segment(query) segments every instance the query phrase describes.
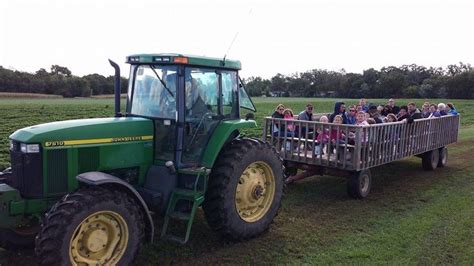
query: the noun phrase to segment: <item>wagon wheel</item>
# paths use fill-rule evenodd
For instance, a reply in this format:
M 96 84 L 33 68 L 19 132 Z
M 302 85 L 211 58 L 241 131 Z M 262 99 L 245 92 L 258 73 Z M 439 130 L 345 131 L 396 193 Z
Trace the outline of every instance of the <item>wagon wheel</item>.
M 424 170 L 431 171 L 436 169 L 439 163 L 440 158 L 439 160 L 440 155 L 438 149 L 434 149 L 436 150 L 429 151 L 423 154 L 422 157 L 422 166 Z
M 439 148 L 439 154 L 438 167 L 445 167 L 447 165 L 448 159 L 448 151 L 446 147 L 441 147 L 443 148 Z
M 348 193 L 352 198 L 361 199 L 367 197 L 370 191 L 372 182 L 371 174 L 369 169 L 368 169 L 357 172 L 356 172 L 348 179 L 347 188 Z

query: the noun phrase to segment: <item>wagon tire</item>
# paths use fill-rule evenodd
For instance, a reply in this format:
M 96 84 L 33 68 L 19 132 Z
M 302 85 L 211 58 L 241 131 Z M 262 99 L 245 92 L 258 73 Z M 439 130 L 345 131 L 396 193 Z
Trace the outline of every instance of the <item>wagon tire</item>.
M 98 187 L 85 187 L 63 197 L 60 201 L 56 203 L 46 215 L 40 232 L 36 238 L 35 252 L 40 265 L 72 265 L 85 264 L 102 265 L 106 264 L 117 265 L 130 265 L 139 249 L 144 238 L 144 222 L 143 215 L 137 203 L 124 192 Z
M 443 148 L 439 148 L 439 156 L 438 167 L 445 167 L 447 165 L 448 161 L 448 151 L 446 147 L 441 147 Z
M 225 238 L 232 240 L 242 240 L 258 236 L 268 230 L 280 207 L 283 190 L 284 177 L 282 163 L 275 149 L 269 144 L 256 139 L 244 138 L 234 140 L 223 148 L 218 157 L 210 174 L 208 189 L 206 193 L 203 208 L 209 226 Z
M 439 162 L 439 153 L 438 149 L 434 149 L 436 150 L 429 151 L 423 154 L 422 157 L 422 165 L 423 169 L 427 171 L 431 171 L 435 170 L 438 166 Z
M 369 169 L 367 169 L 357 172 L 356 172 L 348 179 L 347 186 L 347 191 L 349 196 L 356 199 L 362 199 L 367 197 L 370 192 L 372 181 L 371 173 Z

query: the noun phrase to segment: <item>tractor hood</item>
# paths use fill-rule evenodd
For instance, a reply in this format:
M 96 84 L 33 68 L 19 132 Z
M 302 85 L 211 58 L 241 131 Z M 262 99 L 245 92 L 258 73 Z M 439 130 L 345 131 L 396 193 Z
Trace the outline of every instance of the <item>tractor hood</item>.
M 153 138 L 153 121 L 148 119 L 135 117 L 123 117 L 119 118 L 104 118 L 88 119 L 70 120 L 36 125 L 18 130 L 10 135 L 10 139 L 24 143 L 38 143 L 48 147 L 73 145 L 96 144 L 100 143 L 142 140 L 149 140 Z

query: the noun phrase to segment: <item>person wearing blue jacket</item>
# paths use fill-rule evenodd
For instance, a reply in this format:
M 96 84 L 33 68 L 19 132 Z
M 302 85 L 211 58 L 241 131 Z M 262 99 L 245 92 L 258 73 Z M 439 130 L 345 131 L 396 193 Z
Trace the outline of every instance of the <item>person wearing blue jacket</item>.
M 331 114 L 329 118 L 329 122 L 332 124 L 336 115 L 341 115 L 343 119 L 343 124 L 348 124 L 348 120 L 347 115 L 345 111 L 345 103 L 343 102 L 336 102 L 334 108 L 334 113 Z
M 451 115 L 458 115 L 458 113 L 456 109 L 452 103 L 447 103 L 447 106 L 449 109 L 447 113 Z

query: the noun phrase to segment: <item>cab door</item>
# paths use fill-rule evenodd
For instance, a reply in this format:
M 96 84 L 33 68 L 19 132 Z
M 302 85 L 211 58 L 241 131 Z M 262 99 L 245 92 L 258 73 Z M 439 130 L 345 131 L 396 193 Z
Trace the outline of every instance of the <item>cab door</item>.
M 229 71 L 201 68 L 192 68 L 190 67 L 185 69 L 185 132 L 184 137 L 182 162 L 185 164 L 200 165 L 204 151 L 215 129 L 220 122 L 225 119 L 233 119 L 238 118 L 238 112 L 237 99 L 238 95 L 237 84 L 237 73 L 234 71 Z

